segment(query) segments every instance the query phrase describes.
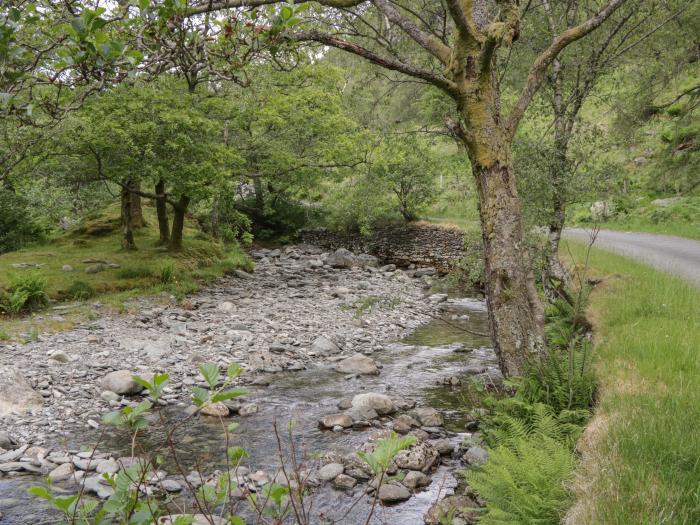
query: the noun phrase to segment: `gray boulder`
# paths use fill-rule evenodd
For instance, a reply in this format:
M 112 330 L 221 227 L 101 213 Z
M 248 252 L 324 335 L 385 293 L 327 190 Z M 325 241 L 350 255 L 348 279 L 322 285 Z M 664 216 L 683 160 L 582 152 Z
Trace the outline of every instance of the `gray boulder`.
M 405 486 L 396 484 L 383 484 L 379 489 L 378 496 L 382 503 L 389 504 L 397 503 L 408 500 L 411 495 L 409 491 Z
M 119 370 L 107 374 L 101 379 L 100 384 L 102 390 L 106 390 L 114 392 L 121 395 L 131 395 L 140 393 L 144 388 L 133 379 L 134 373 L 128 370 Z
M 328 338 L 324 336 L 319 336 L 312 344 L 310 350 L 317 355 L 324 356 L 332 354 L 336 354 L 341 352 L 341 348 L 334 342 Z
M 23 413 L 28 410 L 40 408 L 43 404 L 43 399 L 41 395 L 33 389 L 27 380 L 16 368 L 9 366 L 2 366 L 0 369 L 0 417 L 12 413 Z
M 376 362 L 372 359 L 361 354 L 355 354 L 339 362 L 335 366 L 335 370 L 340 373 L 349 374 L 374 375 L 379 374 L 379 369 Z
M 388 415 L 395 412 L 396 408 L 392 400 L 387 395 L 371 392 L 359 394 L 353 397 L 352 408 L 370 408 L 376 411 L 380 415 Z
M 348 250 L 344 248 L 340 248 L 328 256 L 325 261 L 326 264 L 334 268 L 349 269 L 356 265 L 356 257 Z

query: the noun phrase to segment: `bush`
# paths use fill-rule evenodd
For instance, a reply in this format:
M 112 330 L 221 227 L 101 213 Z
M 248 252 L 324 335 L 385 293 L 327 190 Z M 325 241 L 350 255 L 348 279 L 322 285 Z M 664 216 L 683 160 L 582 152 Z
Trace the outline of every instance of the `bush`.
M 71 284 L 71 286 L 66 290 L 65 294 L 66 298 L 70 300 L 78 300 L 83 301 L 91 298 L 96 295 L 96 290 L 88 283 L 84 281 L 76 281 Z
M 176 268 L 175 264 L 171 261 L 162 264 L 159 271 L 159 275 L 161 283 L 165 284 L 169 284 L 175 281 L 176 273 Z
M 43 234 L 42 230 L 33 220 L 27 211 L 31 209 L 25 199 L 8 190 L 0 188 L 0 254 L 7 252 L 16 250 L 28 243 L 41 239 Z
M 37 272 L 11 276 L 8 290 L 0 295 L 0 311 L 13 315 L 32 312 L 48 306 L 48 297 L 46 293 L 47 282 L 46 278 Z
M 129 267 L 125 267 L 120 269 L 117 274 L 119 278 L 124 279 L 137 279 L 144 278 L 153 277 L 153 270 L 146 266 L 131 266 Z

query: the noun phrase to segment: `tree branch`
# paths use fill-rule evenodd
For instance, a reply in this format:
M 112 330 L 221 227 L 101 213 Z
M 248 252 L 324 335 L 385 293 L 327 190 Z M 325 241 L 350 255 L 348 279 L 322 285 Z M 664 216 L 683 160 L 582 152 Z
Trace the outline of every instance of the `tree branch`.
M 458 90 L 456 84 L 444 76 L 425 69 L 422 69 L 395 58 L 382 56 L 355 43 L 339 39 L 332 35 L 312 30 L 310 31 L 302 32 L 285 35 L 285 38 L 295 41 L 313 41 L 351 53 L 366 59 L 375 64 L 391 70 L 397 71 L 406 75 L 424 80 L 454 95 L 458 95 Z
M 506 122 L 506 133 L 512 138 L 522 118 L 534 95 L 540 87 L 547 69 L 560 52 L 569 45 L 585 36 L 598 27 L 622 5 L 625 0 L 610 0 L 600 11 L 583 23 L 567 30 L 555 37 L 549 47 L 539 55 L 531 67 L 527 79 L 519 97 Z

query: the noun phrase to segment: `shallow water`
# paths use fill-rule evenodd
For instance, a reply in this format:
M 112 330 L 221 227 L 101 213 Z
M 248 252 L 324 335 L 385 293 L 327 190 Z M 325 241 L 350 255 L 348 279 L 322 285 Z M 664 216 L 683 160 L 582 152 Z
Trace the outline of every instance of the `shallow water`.
M 454 440 L 461 440 L 465 431 L 468 397 L 461 387 L 446 386 L 442 380 L 455 376 L 462 377 L 468 369 L 478 366 L 495 365 L 493 353 L 485 347 L 490 343 L 487 334 L 487 315 L 484 301 L 475 299 L 450 299 L 444 306 L 442 316 L 420 327 L 401 342 L 389 345 L 372 356 L 384 365 L 380 375 L 349 379 L 327 367 L 319 367 L 299 372 L 278 374 L 269 386 L 250 389 L 246 399 L 257 403 L 261 410 L 253 416 L 237 419 L 240 425 L 233 444 L 242 446 L 251 454 L 247 463 L 255 468 L 274 471 L 279 465 L 278 443 L 273 429 L 276 421 L 282 435 L 284 455 L 288 453 L 289 441 L 285 435 L 289 424 L 293 422 L 292 438 L 298 452 L 312 460 L 312 453 L 329 451 L 348 453 L 355 451 L 375 430 L 334 432 L 319 430 L 317 423 L 320 417 L 338 412 L 337 405 L 340 400 L 365 391 L 381 392 L 396 398 L 413 399 L 420 405 L 432 406 L 444 412 L 448 429 L 456 433 Z M 220 423 L 216 419 L 203 417 L 191 421 L 175 434 L 180 460 L 185 469 L 197 468 L 205 473 L 224 466 L 226 445 Z M 0 520 L 2 524 L 53 523 L 40 503 L 25 496 L 26 487 L 38 480 L 26 477 L 0 480 Z M 424 514 L 440 493 L 450 490 L 457 483 L 444 465 L 432 477 L 432 485 L 400 506 L 378 508 L 371 523 L 422 524 Z M 372 501 L 366 496 L 346 515 L 347 510 L 357 498 L 360 491 L 343 493 L 324 487 L 314 495 L 314 514 L 343 519 L 339 523 L 363 523 Z M 123 433 L 113 432 L 104 437 L 98 449 L 130 454 L 130 441 Z M 141 436 L 139 440 L 144 447 L 158 446 L 164 442 L 164 434 L 156 430 Z M 71 436 L 68 445 L 75 447 L 96 442 L 97 433 Z M 165 413 L 175 419 L 184 417 L 184 408 L 169 407 Z

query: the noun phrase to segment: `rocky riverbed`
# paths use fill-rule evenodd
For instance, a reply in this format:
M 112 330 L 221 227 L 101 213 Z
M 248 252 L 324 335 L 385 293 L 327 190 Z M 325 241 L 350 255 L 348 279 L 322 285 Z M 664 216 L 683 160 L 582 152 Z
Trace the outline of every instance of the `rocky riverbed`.
M 430 502 L 438 498 L 448 474 L 439 464 L 456 466 L 465 451 L 460 449 L 465 421 L 449 414 L 464 373 L 499 380 L 492 352 L 479 346 L 489 343 L 485 337 L 466 337 L 459 324 L 485 331 L 484 302 L 447 300 L 447 295 L 430 293 L 431 268 L 399 270 L 392 266 L 381 266 L 370 255 L 355 256 L 343 250 L 327 255 L 308 245 L 280 249 L 252 252 L 257 263 L 254 274 L 238 272 L 177 306 L 164 306 L 140 300 L 136 315 L 104 316 L 79 328 L 22 345 L 6 345 L 0 349 L 0 364 L 5 372 L 0 380 L 0 409 L 5 435 L 0 447 L 8 448 L 5 476 L 15 477 L 24 470 L 45 475 L 57 468 L 93 478 L 96 468 L 113 468 L 129 447 L 116 435 L 103 435 L 100 451 L 88 469 L 79 446 L 94 443 L 102 431 L 101 414 L 140 400 L 139 388 L 131 380 L 132 372 L 145 376 L 165 370 L 172 376 L 163 398 L 168 412 L 179 415 L 191 409 L 190 388 L 203 382 L 196 365 L 209 360 L 224 366 L 236 361 L 246 370 L 241 379 L 251 394 L 238 403 L 228 403 L 225 412 L 241 421 L 241 444 L 251 451 L 251 466 L 264 470 L 245 472 L 246 482 L 254 484 L 276 477 L 271 425 L 278 418 L 297 421 L 303 446 L 327 453 L 316 478 L 336 474 L 327 480 L 328 489 L 343 495 L 327 494 L 319 508 L 347 505 L 353 492 L 367 490 L 368 478 L 349 458 L 368 443 L 369 435 L 382 436 L 388 429 L 417 436 L 420 442 L 402 466 L 409 480 L 379 492 L 388 502 L 404 500 L 413 493 L 422 494 L 396 514 L 406 523 L 419 523 Z M 177 437 L 193 454 L 211 451 L 208 467 L 215 468 L 222 455 L 221 428 L 217 418 L 200 417 L 196 427 Z M 439 408 L 446 408 L 447 430 L 442 424 L 443 414 L 422 406 L 426 400 Z M 173 492 L 186 487 L 186 481 L 164 478 Z M 451 321 L 435 330 L 435 317 Z M 408 335 L 407 344 L 395 343 Z M 157 477 L 152 485 L 163 485 Z

